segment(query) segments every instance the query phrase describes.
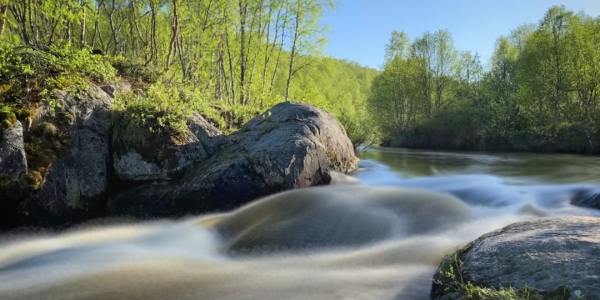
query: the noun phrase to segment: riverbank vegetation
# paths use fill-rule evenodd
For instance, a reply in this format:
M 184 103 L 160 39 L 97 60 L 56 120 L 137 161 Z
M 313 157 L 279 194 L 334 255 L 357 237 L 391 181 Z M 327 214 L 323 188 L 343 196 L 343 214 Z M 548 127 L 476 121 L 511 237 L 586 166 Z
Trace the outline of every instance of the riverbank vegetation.
M 368 123 L 365 105 L 371 81 L 378 71 L 348 62 L 320 55 L 326 32 L 319 22 L 323 10 L 331 8 L 333 4 L 328 1 L 306 0 L 195 0 L 191 1 L 173 0 L 63 0 L 59 1 L 37 0 L 33 1 L 0 1 L 0 19 L 1 63 L 5 75 L 1 79 L 2 87 L 14 91 L 10 97 L 3 97 L 2 106 L 21 107 L 32 98 L 52 99 L 44 94 L 84 80 L 104 83 L 126 81 L 133 86 L 132 92 L 117 96 L 117 109 L 125 111 L 142 123 L 147 116 L 163 115 L 161 125 L 178 127 L 185 116 L 199 110 L 224 131 L 233 131 L 249 119 L 274 104 L 285 100 L 309 103 L 329 110 L 346 123 L 351 135 L 359 138 L 369 131 L 363 127 Z M 29 72 L 61 84 L 47 88 L 48 80 L 40 82 L 41 89 L 31 88 Z M 55 78 L 54 73 L 42 74 L 47 63 L 59 67 L 61 76 Z
M 474 54 L 456 50 L 447 31 L 428 33 L 411 41 L 403 32 L 394 32 L 387 47 L 386 61 L 383 72 L 374 80 L 368 106 L 378 125 L 384 143 L 392 146 L 495 151 L 524 151 L 594 153 L 600 152 L 600 116 L 598 112 L 600 100 L 600 19 L 573 12 L 563 7 L 552 7 L 538 24 L 518 27 L 508 36 L 499 38 L 490 66 L 486 68 Z
M 403 32 L 394 32 L 386 49 L 385 63 L 381 71 L 321 55 L 326 30 L 319 21 L 323 11 L 332 7 L 331 1 L 309 0 L 167 0 L 60 0 L 31 1 L 0 1 L 0 70 L 1 108 L 23 119 L 36 101 L 52 101 L 55 94 L 66 89 L 82 90 L 87 83 L 108 84 L 125 81 L 132 86 L 131 92 L 117 94 L 115 108 L 143 124 L 148 117 L 155 118 L 160 126 L 179 128 L 194 111 L 198 111 L 223 131 L 230 132 L 275 103 L 287 100 L 312 104 L 332 112 L 344 125 L 355 143 L 381 143 L 385 145 L 422 148 L 500 151 L 538 151 L 600 153 L 600 91 L 600 19 L 553 6 L 538 24 L 520 26 L 509 35 L 498 39 L 494 56 L 488 65 L 475 54 L 456 50 L 449 32 L 442 30 L 426 33 L 412 40 Z

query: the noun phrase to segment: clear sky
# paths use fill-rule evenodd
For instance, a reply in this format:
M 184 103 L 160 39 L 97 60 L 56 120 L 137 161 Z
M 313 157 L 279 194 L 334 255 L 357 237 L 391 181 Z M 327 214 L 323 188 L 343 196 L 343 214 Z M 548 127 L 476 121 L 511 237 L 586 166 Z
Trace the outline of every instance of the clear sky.
M 328 29 L 328 42 L 325 48 L 325 53 L 330 56 L 351 60 L 364 65 L 378 68 L 382 66 L 385 47 L 392 30 L 405 31 L 412 39 L 427 31 L 434 31 L 438 29 L 447 29 L 452 34 L 456 48 L 478 53 L 481 57 L 483 63 L 487 64 L 493 52 L 496 40 L 499 36 L 509 34 L 512 29 L 522 24 L 539 22 L 548 8 L 554 5 L 564 5 L 573 11 L 584 11 L 587 15 L 600 16 L 600 0 L 435 0 L 337 0 L 336 9 L 324 13 L 323 23 Z

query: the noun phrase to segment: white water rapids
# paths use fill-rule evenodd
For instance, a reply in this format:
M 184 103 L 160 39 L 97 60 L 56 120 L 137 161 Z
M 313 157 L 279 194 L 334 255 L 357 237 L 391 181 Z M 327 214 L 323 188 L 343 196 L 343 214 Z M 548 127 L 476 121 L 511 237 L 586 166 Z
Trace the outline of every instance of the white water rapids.
M 498 175 L 491 172 L 444 171 L 426 176 L 416 176 L 396 171 L 374 159 L 362 162 L 363 169 L 355 175 L 361 184 L 334 186 L 300 190 L 265 198 L 231 213 L 201 216 L 179 221 L 166 221 L 113 225 L 89 225 L 52 235 L 21 234 L 4 236 L 0 248 L 0 299 L 144 299 L 428 299 L 432 275 L 443 256 L 485 233 L 517 221 L 552 215 L 599 215 L 597 211 L 571 206 L 568 201 L 583 190 L 593 193 L 597 188 L 596 183 L 560 183 Z M 489 162 L 479 162 L 470 166 L 491 166 Z

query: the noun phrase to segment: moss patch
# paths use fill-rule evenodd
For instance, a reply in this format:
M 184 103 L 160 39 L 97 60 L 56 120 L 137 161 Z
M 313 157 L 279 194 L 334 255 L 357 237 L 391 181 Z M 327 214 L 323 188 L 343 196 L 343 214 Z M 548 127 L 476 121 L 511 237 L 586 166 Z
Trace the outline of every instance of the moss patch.
M 5 129 L 12 127 L 17 120 L 16 115 L 13 110 L 10 106 L 3 106 L 1 107 L 0 108 L 0 134 Z
M 43 122 L 33 127 L 25 139 L 25 149 L 28 160 L 29 173 L 27 175 L 26 186 L 31 189 L 35 190 L 39 189 L 46 174 L 52 164 L 64 151 L 69 142 L 69 136 L 64 130 L 52 123 L 48 122 Z
M 136 121 L 129 118 L 130 117 L 126 115 L 120 117 L 113 129 L 113 144 L 120 153 L 124 154 L 132 150 L 140 154 L 145 161 L 159 164 L 172 155 L 175 150 L 173 146 L 184 145 L 192 142 L 193 134 L 186 128 L 182 130 L 159 126 L 155 119 L 148 119 L 145 125 L 139 125 Z

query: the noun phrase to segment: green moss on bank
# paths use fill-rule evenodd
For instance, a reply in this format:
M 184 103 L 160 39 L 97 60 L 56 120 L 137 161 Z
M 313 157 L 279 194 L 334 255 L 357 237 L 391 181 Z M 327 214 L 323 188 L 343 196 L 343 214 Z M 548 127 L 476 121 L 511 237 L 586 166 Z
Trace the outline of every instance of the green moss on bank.
M 12 127 L 17 120 L 16 114 L 14 113 L 12 108 L 9 106 L 3 106 L 1 107 L 0 108 L 0 134 L 4 131 L 2 130 Z
M 52 46 L 48 48 L 36 48 L 21 46 L 0 42 L 0 131 L 11 126 L 18 120 L 23 124 L 25 148 L 28 165 L 28 173 L 18 180 L 19 188 L 30 191 L 39 189 L 50 167 L 64 152 L 70 140 L 68 127 L 73 123 L 73 116 L 62 105 L 60 99 L 66 94 L 79 94 L 88 90 L 91 83 L 107 83 L 114 80 L 117 72 L 108 56 L 94 54 L 88 49 L 74 49 L 68 45 Z M 10 186 L 0 184 L 0 190 L 6 191 L 15 181 Z

